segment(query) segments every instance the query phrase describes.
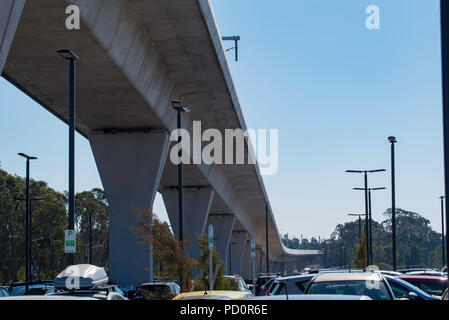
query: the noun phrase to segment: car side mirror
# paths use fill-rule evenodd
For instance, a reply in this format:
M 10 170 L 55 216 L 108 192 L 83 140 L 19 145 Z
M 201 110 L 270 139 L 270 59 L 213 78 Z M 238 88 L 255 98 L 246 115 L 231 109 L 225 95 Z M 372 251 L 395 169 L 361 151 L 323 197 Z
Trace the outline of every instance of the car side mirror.
M 410 292 L 407 294 L 407 298 L 410 300 L 421 300 L 421 298 L 414 292 Z

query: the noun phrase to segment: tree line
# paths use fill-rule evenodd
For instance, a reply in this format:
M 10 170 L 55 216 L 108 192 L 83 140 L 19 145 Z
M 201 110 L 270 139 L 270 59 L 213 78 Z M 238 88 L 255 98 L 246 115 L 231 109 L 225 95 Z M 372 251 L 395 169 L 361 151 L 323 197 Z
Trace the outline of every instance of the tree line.
M 66 267 L 68 261 L 64 251 L 64 231 L 68 228 L 67 194 L 56 191 L 48 186 L 47 182 L 30 179 L 31 212 L 31 234 L 32 248 L 31 253 L 32 279 L 53 279 Z M 25 193 L 26 183 L 25 179 L 8 173 L 0 168 L 0 285 L 25 280 L 25 224 L 26 210 Z M 75 255 L 75 263 L 87 263 L 89 246 L 89 216 L 92 215 L 92 258 L 94 264 L 108 267 L 108 207 L 104 192 L 100 189 L 95 189 L 76 194 L 75 226 L 77 233 L 77 251 Z
M 442 235 L 431 228 L 430 221 L 417 213 L 398 208 L 396 208 L 396 224 L 397 262 L 398 268 L 419 267 L 441 268 L 443 264 L 442 257 Z M 302 241 L 296 238 L 289 238 L 287 234 L 282 237 L 284 245 L 293 249 L 321 249 L 324 254 L 320 264 L 327 267 L 358 266 L 366 263 L 366 237 L 364 233 L 366 220 L 362 219 L 362 244 L 359 237 L 359 224 L 358 220 L 337 225 L 331 234 L 329 239 L 320 242 L 313 238 L 309 242 L 306 238 Z M 384 221 L 378 222 L 373 220 L 372 228 L 373 246 L 373 262 L 381 268 L 391 269 L 392 262 L 391 207 L 383 213 Z M 356 253 L 359 246 L 359 251 L 359 255 Z

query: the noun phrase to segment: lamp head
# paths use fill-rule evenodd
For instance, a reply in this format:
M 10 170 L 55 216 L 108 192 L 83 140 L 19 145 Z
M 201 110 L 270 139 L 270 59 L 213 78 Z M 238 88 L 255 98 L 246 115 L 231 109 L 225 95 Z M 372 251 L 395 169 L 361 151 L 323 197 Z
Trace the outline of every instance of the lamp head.
M 187 108 L 184 108 L 181 101 L 179 101 L 175 100 L 171 102 L 172 106 L 176 111 L 185 112 L 189 112 L 191 111 Z
M 39 159 L 37 157 L 29 156 L 23 153 L 18 153 L 18 155 L 27 159 L 28 160 L 35 160 Z
M 79 60 L 79 57 L 72 51 L 68 49 L 60 49 L 62 50 L 57 50 L 57 52 L 60 56 L 66 60 L 70 60 L 71 61 L 75 60 Z
M 389 136 L 388 139 L 389 142 L 392 143 L 396 143 L 397 142 L 396 137 L 392 136 Z

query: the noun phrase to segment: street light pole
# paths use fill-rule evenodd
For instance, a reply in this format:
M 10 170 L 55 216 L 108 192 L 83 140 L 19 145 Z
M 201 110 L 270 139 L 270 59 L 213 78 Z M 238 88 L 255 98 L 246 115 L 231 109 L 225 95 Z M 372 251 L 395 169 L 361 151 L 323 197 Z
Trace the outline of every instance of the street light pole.
M 26 218 L 25 222 L 26 236 L 26 281 L 25 294 L 28 295 L 29 293 L 29 286 L 31 278 L 31 209 L 30 186 L 30 160 L 37 160 L 37 157 L 32 157 L 27 155 L 23 153 L 19 153 L 18 155 L 26 159 Z
M 69 217 L 68 230 L 75 230 L 75 139 L 76 117 L 75 85 L 76 79 L 76 69 L 75 71 L 76 60 L 80 60 L 78 56 L 70 50 L 66 49 L 56 51 L 60 56 L 69 62 L 69 198 L 68 205 Z M 73 265 L 75 253 L 69 253 L 68 260 L 69 265 Z
M 265 202 L 265 218 L 266 236 L 266 272 L 268 275 L 269 271 L 269 252 L 268 235 L 268 202 Z
M 378 187 L 380 188 L 368 188 L 368 231 L 367 242 L 369 242 L 370 256 L 370 265 L 373 265 L 373 245 L 372 226 L 372 212 L 371 199 L 372 199 L 371 195 L 371 191 L 385 190 L 387 188 L 383 187 Z M 366 190 L 363 188 L 352 188 L 355 190 Z
M 393 135 L 387 138 L 391 145 L 391 185 L 392 207 L 392 214 L 391 218 L 392 228 L 392 253 L 393 257 L 392 258 L 393 270 L 395 271 L 397 270 L 396 253 L 396 215 L 395 192 L 395 151 L 394 146 L 397 141 Z
M 184 249 L 184 233 L 183 229 L 184 225 L 183 212 L 184 214 L 183 205 L 183 170 L 182 153 L 182 149 L 181 145 L 182 141 L 182 136 L 180 132 L 178 132 L 178 142 L 179 148 L 178 155 L 179 159 L 178 170 L 178 220 L 179 228 L 178 226 L 179 231 L 178 240 L 180 241 L 182 250 Z M 180 101 L 172 101 L 171 103 L 174 110 L 177 111 L 177 128 L 178 130 L 182 129 L 182 113 L 191 111 L 184 107 Z
M 443 129 L 444 151 L 445 193 L 445 197 L 447 200 L 449 193 L 449 4 L 447 0 L 440 0 L 441 22 L 441 44 L 442 52 L 441 56 L 442 60 L 442 82 L 443 104 L 442 108 L 443 110 Z M 446 266 L 449 266 L 449 237 L 446 237 Z M 449 230 L 449 218 L 447 213 L 449 209 L 448 201 L 445 202 L 446 222 L 446 231 Z M 449 281 L 448 283 L 448 289 L 449 287 Z
M 368 224 L 369 222 L 369 215 L 368 194 L 368 181 L 367 174 L 370 173 L 380 172 L 384 172 L 387 170 L 383 169 L 378 169 L 374 170 L 346 170 L 347 173 L 363 173 L 364 175 L 364 187 L 363 189 L 359 188 L 356 189 L 358 190 L 360 189 L 364 191 L 365 195 L 365 234 L 367 238 L 366 255 L 366 260 L 367 266 L 370 265 L 371 259 L 370 255 L 371 251 L 370 246 L 370 240 L 369 242 L 370 237 Z
M 92 264 L 92 210 L 89 215 L 89 259 L 88 263 L 91 264 Z
M 440 197 L 441 205 L 441 213 L 442 231 L 442 254 L 443 268 L 445 265 L 445 241 L 444 224 L 444 196 L 442 196 Z

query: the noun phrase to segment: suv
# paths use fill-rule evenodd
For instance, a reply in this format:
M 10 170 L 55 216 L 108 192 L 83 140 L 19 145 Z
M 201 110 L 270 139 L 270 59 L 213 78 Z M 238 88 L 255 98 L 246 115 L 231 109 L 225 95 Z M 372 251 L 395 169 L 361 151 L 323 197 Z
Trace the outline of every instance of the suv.
M 345 273 L 323 273 L 316 276 L 311 280 L 306 290 L 305 294 L 332 294 L 367 296 L 374 300 L 394 300 L 394 294 L 388 282 L 381 273 L 372 271 L 365 271 L 367 272 Z

